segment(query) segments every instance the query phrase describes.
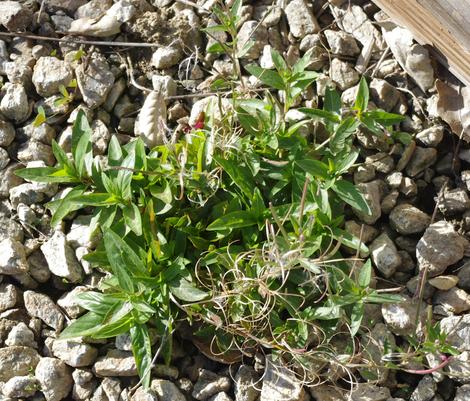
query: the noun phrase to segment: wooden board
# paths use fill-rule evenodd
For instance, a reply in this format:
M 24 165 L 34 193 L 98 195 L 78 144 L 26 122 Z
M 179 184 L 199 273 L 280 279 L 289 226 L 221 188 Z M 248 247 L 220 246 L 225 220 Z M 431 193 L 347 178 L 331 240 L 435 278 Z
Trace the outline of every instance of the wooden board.
M 470 0 L 373 0 L 381 9 L 389 15 L 394 22 L 410 30 L 417 41 L 424 45 L 431 45 L 430 49 L 441 63 L 466 85 L 470 88 Z

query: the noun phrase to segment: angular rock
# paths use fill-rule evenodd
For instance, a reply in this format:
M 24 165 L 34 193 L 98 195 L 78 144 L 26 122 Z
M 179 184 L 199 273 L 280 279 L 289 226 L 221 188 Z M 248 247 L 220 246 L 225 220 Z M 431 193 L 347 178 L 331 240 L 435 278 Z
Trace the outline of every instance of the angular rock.
M 422 131 L 416 135 L 416 139 L 424 145 L 428 147 L 436 147 L 442 140 L 444 136 L 444 127 L 441 125 L 437 125 L 428 128 Z
M 287 368 L 280 366 L 275 366 L 268 356 L 266 359 L 266 365 L 260 397 L 260 401 L 283 401 L 287 400 L 292 401 L 303 401 L 309 398 L 302 385 L 294 375 Z
M 90 59 L 86 68 L 81 64 L 74 70 L 77 78 L 77 83 L 86 105 L 92 109 L 97 108 L 105 102 L 106 98 L 114 83 L 114 75 L 110 70 L 110 68 L 107 62 L 104 58 L 93 55 Z
M 1 120 L 0 121 L 0 146 L 6 147 L 8 146 L 12 143 L 15 138 L 15 131 L 14 127 L 11 123 Z
M 414 334 L 422 329 L 422 325 L 426 318 L 426 304 L 421 303 L 420 312 L 420 318 L 417 326 L 416 327 L 417 304 L 416 302 L 407 297 L 403 297 L 403 302 L 397 303 L 383 304 L 381 308 L 383 318 L 389 329 L 396 335 L 409 335 Z
M 461 268 L 459 268 L 457 275 L 459 279 L 459 287 L 467 291 L 470 291 L 470 262 L 466 262 Z
M 9 275 L 26 273 L 28 270 L 28 263 L 27 263 L 25 250 L 22 244 L 16 240 L 12 240 L 8 238 L 0 242 L 0 273 Z
M 106 355 L 98 358 L 94 365 L 93 370 L 97 375 L 104 376 L 137 376 L 137 370 L 135 362 L 132 353 L 118 350 L 110 350 Z
M 227 377 L 218 375 L 210 371 L 201 368 L 198 379 L 193 388 L 192 395 L 195 399 L 200 400 L 205 400 L 217 393 L 229 390 L 231 385 L 231 381 Z
M 101 385 L 102 388 L 108 400 L 109 401 L 119 401 L 120 399 L 120 395 L 122 390 L 121 388 L 121 384 L 120 379 L 107 377 L 102 380 Z
M 447 314 L 445 315 L 455 314 L 459 314 L 470 310 L 470 295 L 464 290 L 454 287 L 446 291 L 438 291 L 434 297 L 433 302 L 437 314 L 437 311 Z
M 6 346 L 24 346 L 33 348 L 37 348 L 37 344 L 34 340 L 34 334 L 28 327 L 25 323 L 19 322 L 16 326 L 12 328 L 5 342 Z
M 307 4 L 309 4 L 304 0 L 293 0 L 288 3 L 284 10 L 289 24 L 290 31 L 294 37 L 298 38 L 302 38 L 306 35 L 318 32 L 320 29 L 318 22 L 310 9 Z
M 415 234 L 424 231 L 429 225 L 431 220 L 430 216 L 410 204 L 400 204 L 393 209 L 389 216 L 390 224 L 398 233 L 405 235 Z
M 444 369 L 454 381 L 465 384 L 470 384 L 470 351 L 464 351 L 458 355 L 451 358 L 450 362 L 448 364 Z
M 437 153 L 436 149 L 432 148 L 424 148 L 416 146 L 413 154 L 409 162 L 406 167 L 406 172 L 411 178 L 416 176 L 427 168 L 431 166 L 435 163 L 437 157 Z
M 458 188 L 451 190 L 445 190 L 440 198 L 438 205 L 439 209 L 443 214 L 448 215 L 453 215 L 465 212 L 467 210 L 470 208 L 470 200 L 465 190 L 460 188 Z
M 38 380 L 41 386 L 41 390 L 47 401 L 59 401 L 65 399 L 71 391 L 73 382 L 71 369 L 61 360 L 54 358 L 45 357 L 40 360 L 36 367 L 35 374 L 36 379 Z
M 166 69 L 171 67 L 179 63 L 183 56 L 179 48 L 175 47 L 168 46 L 166 47 L 161 47 L 156 50 L 153 54 L 151 60 L 151 65 L 157 69 Z
M 16 304 L 18 300 L 18 292 L 15 286 L 11 284 L 0 284 L 0 312 L 4 312 L 6 310 L 13 308 Z
M 31 369 L 34 369 L 38 363 L 40 358 L 39 354 L 33 348 L 21 346 L 13 346 L 9 347 L 0 348 L 0 381 L 4 382 L 16 376 L 23 376 L 29 374 Z
M 234 393 L 236 401 L 254 401 L 259 397 L 260 392 L 257 386 L 259 380 L 259 376 L 254 370 L 254 369 L 247 365 L 241 365 L 236 374 L 234 380 Z
M 64 317 L 53 301 L 46 295 L 31 291 L 26 291 L 24 294 L 25 307 L 29 315 L 40 319 L 49 326 L 58 331 L 62 329 L 64 322 Z
M 32 77 L 32 81 L 38 94 L 44 97 L 48 97 L 60 92 L 60 87 L 62 86 L 66 87 L 70 84 L 74 77 L 73 72 L 69 65 L 65 62 L 55 57 L 41 57 L 35 64 Z
M 25 164 L 31 162 L 40 160 L 44 162 L 47 166 L 51 166 L 55 164 L 55 158 L 53 154 L 51 146 L 42 143 L 34 140 L 30 140 L 32 141 L 28 141 L 21 146 L 18 151 L 18 160 Z M 31 188 L 35 188 L 34 185 L 29 184 Z
M 80 306 L 77 302 L 76 296 L 81 293 L 88 291 L 87 287 L 83 286 L 77 286 L 71 291 L 64 294 L 58 299 L 57 303 L 67 314 L 70 318 L 74 319 L 78 317 L 84 313 L 85 309 Z
M 47 261 L 50 270 L 57 276 L 66 278 L 69 282 L 80 282 L 83 276 L 83 269 L 78 261 L 72 248 L 68 244 L 65 234 L 60 231 L 56 231 L 50 239 L 41 246 L 41 249 Z
M 422 237 L 419 241 L 416 247 L 416 255 L 419 265 L 420 270 L 427 268 L 428 277 L 434 277 L 444 272 L 446 268 L 462 259 L 465 251 L 469 245 L 468 241 L 457 233 L 451 223 L 444 221 L 440 221 L 429 226 Z
M 323 32 L 327 40 L 329 46 L 332 53 L 339 55 L 354 56 L 359 54 L 360 50 L 354 37 L 354 36 L 343 31 L 337 31 L 328 29 Z
M 420 381 L 415 389 L 411 395 L 410 401 L 429 401 L 433 398 L 436 393 L 437 389 L 437 385 L 432 376 L 428 375 L 423 377 Z
M 371 181 L 375 178 L 376 174 L 376 169 L 374 165 L 370 164 L 364 164 L 359 166 L 358 166 L 354 172 L 354 183 L 356 184 L 361 183 L 365 183 Z
M 355 85 L 359 80 L 359 75 L 352 65 L 344 61 L 335 58 L 331 61 L 330 70 L 330 76 L 333 81 L 337 84 L 339 88 L 343 91 Z
M 374 155 L 366 157 L 365 163 L 373 165 L 377 171 L 386 174 L 391 172 L 394 168 L 394 161 L 392 157 L 388 154 L 383 152 L 379 152 Z
M 4 1 L 6 0 L 0 2 L 0 24 L 4 26 L 8 31 L 12 32 L 16 32 L 23 31 L 29 28 L 31 24 L 33 15 L 32 11 L 28 8 L 23 6 L 19 1 Z
M 378 234 L 378 230 L 371 226 L 364 224 L 361 225 L 353 220 L 345 221 L 345 230 L 348 232 L 361 239 L 363 243 L 367 244 L 373 240 Z
M 94 347 L 88 344 L 70 340 L 54 340 L 52 344 L 52 351 L 53 355 L 63 361 L 68 365 L 74 367 L 82 367 L 91 365 L 95 360 L 98 354 L 98 350 Z
M 156 379 L 151 381 L 151 389 L 157 394 L 159 401 L 186 401 L 186 398 L 181 392 L 175 384 L 168 380 Z
M 454 401 L 466 401 L 470 399 L 470 385 L 467 384 L 457 388 L 456 393 L 454 399 Z
M 4 96 L 0 102 L 0 113 L 7 118 L 16 122 L 17 123 L 22 122 L 27 119 L 30 114 L 31 110 L 25 89 L 22 84 L 14 83 L 6 83 L 2 88 L 2 92 L 4 92 Z
M 390 278 L 396 271 L 396 270 L 401 263 L 401 258 L 394 243 L 388 236 L 386 233 L 383 233 L 373 241 L 369 247 L 371 253 L 372 259 L 375 265 L 385 278 Z
M 259 25 L 259 21 L 246 21 L 241 27 L 239 31 L 238 36 L 237 48 L 240 53 L 246 45 L 249 41 L 253 41 L 253 44 L 247 52 L 243 54 L 242 58 L 253 60 L 259 58 L 262 52 L 264 47 L 268 44 L 268 31 L 264 25 Z
M 400 99 L 400 94 L 398 90 L 386 81 L 378 78 L 374 78 L 370 84 L 370 94 L 372 99 L 377 106 L 382 109 L 389 112 L 393 109 Z
M 375 223 L 381 216 L 381 208 L 380 204 L 381 198 L 379 183 L 379 181 L 373 181 L 371 182 L 358 184 L 357 187 L 364 196 L 371 210 L 371 214 L 369 215 L 353 208 L 353 212 L 364 222 L 371 225 Z
M 385 179 L 385 180 L 389 187 L 393 189 L 397 189 L 401 186 L 403 179 L 403 174 L 400 172 L 396 171 L 388 175 Z
M 391 397 L 391 394 L 389 389 L 385 387 L 379 387 L 372 384 L 366 383 L 359 383 L 353 390 L 350 396 L 351 401 L 385 401 Z
M 16 398 L 32 397 L 38 390 L 39 388 L 39 383 L 35 377 L 29 376 L 17 376 L 12 378 L 5 383 L 2 388 L 2 393 L 5 397 Z
M 429 284 L 438 289 L 444 291 L 446 291 L 454 287 L 458 284 L 459 280 L 460 279 L 456 276 L 452 275 L 442 275 L 430 279 L 428 280 Z

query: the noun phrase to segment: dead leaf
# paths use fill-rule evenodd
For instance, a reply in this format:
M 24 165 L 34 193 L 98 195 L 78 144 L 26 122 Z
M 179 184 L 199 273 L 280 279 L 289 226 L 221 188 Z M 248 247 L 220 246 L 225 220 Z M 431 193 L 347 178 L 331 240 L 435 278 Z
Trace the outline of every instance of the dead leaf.
M 436 88 L 438 92 L 437 111 L 438 115 L 446 122 L 450 125 L 452 132 L 458 136 L 462 135 L 462 139 L 470 143 L 470 88 L 461 85 L 461 84 L 449 82 L 444 82 L 438 79 L 436 82 Z

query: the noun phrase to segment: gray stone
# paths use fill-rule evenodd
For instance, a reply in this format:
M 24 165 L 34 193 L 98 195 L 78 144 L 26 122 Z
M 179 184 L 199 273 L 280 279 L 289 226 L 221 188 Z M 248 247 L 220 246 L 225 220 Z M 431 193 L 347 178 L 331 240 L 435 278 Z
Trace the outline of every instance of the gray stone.
M 268 5 L 255 5 L 253 12 L 253 19 L 258 21 L 262 21 L 263 26 L 269 27 L 277 25 L 282 15 L 282 10 L 279 6 L 272 4 Z
M 453 215 L 465 212 L 467 210 L 470 208 L 470 200 L 465 190 L 460 188 L 450 190 L 445 190 L 439 200 L 438 205 L 440 211 L 446 215 Z
M 4 1 L 0 2 L 0 24 L 4 26 L 8 31 L 12 32 L 16 32 L 23 31 L 29 28 L 32 22 L 33 13 L 29 8 L 25 7 L 18 1 L 8 1 Z
M 102 380 L 101 385 L 108 400 L 109 401 L 119 401 L 120 399 L 120 395 L 122 390 L 121 387 L 121 383 L 119 379 L 115 378 L 112 378 L 106 377 Z
M 81 215 L 76 217 L 73 221 L 69 231 L 66 237 L 67 242 L 70 246 L 74 248 L 81 247 L 91 248 L 95 246 L 97 237 L 93 238 L 93 233 L 90 229 L 92 215 Z
M 8 153 L 5 149 L 1 148 L 0 149 L 0 170 L 3 170 L 9 164 L 10 160 Z
M 50 298 L 46 295 L 31 291 L 26 291 L 24 294 L 24 299 L 25 307 L 29 315 L 40 319 L 49 326 L 58 331 L 62 329 L 64 322 L 64 317 L 61 312 Z
M 356 387 L 352 391 L 350 395 L 351 401 L 385 401 L 392 396 L 389 389 L 385 387 L 379 387 L 372 384 L 366 383 L 358 383 Z
M 370 84 L 370 94 L 371 98 L 376 105 L 380 108 L 386 111 L 390 112 L 395 106 L 398 102 L 400 98 L 400 94 L 398 90 L 386 81 L 378 78 L 374 78 Z
M 266 357 L 266 365 L 260 397 L 260 401 L 303 401 L 307 399 L 308 395 L 303 388 L 302 384 L 294 375 L 294 374 L 285 367 L 276 365 L 271 361 L 270 357 Z
M 423 377 L 418 384 L 418 385 L 413 392 L 411 396 L 410 401 L 429 401 L 433 398 L 436 393 L 437 389 L 437 385 L 432 376 L 428 375 Z
M 240 53 L 250 40 L 254 42 L 253 44 L 245 54 L 243 54 L 242 58 L 253 60 L 259 58 L 262 52 L 264 47 L 268 44 L 268 33 L 266 27 L 262 25 L 259 25 L 259 21 L 246 21 L 241 27 L 238 34 L 237 51 Z
M 225 392 L 221 392 L 217 394 L 211 397 L 210 397 L 208 401 L 232 401 L 232 397 L 231 399 Z
M 258 374 L 249 366 L 245 365 L 241 365 L 237 371 L 234 380 L 234 393 L 236 401 L 255 401 L 258 397 L 260 393 L 258 387 L 260 378 Z
M 102 57 L 96 56 L 93 54 L 85 68 L 84 64 L 80 64 L 75 70 L 78 85 L 84 101 L 89 108 L 94 109 L 98 107 L 104 103 L 109 92 L 113 86 L 114 82 L 114 75 L 111 71 L 107 61 Z
M 15 138 L 15 130 L 12 124 L 6 121 L 0 120 L 0 146 L 5 147 L 9 146 L 13 141 Z
M 419 241 L 416 247 L 416 255 L 419 265 L 420 270 L 427 268 L 428 277 L 434 277 L 444 272 L 446 268 L 462 259 L 469 244 L 467 240 L 458 234 L 451 223 L 444 221 L 440 221 L 429 226 L 422 237 Z
M 186 398 L 181 392 L 175 384 L 168 380 L 156 379 L 151 381 L 151 389 L 157 394 L 159 401 L 186 401 Z
M 470 262 L 466 262 L 461 268 L 459 268 L 457 275 L 459 279 L 459 287 L 467 291 L 470 291 Z
M 0 348 L 0 381 L 4 382 L 16 376 L 21 376 L 29 374 L 31 370 L 35 368 L 39 361 L 40 357 L 36 350 L 29 347 L 17 346 Z
M 76 286 L 72 291 L 65 293 L 58 299 L 57 303 L 67 314 L 70 318 L 74 319 L 78 317 L 84 313 L 85 309 L 80 306 L 77 302 L 77 295 L 84 292 L 88 291 L 87 287 L 83 286 Z
M 325 384 L 319 384 L 321 385 L 316 385 L 309 388 L 310 393 L 315 401 L 346 401 L 346 398 L 343 391 L 342 391 L 336 386 Z
M 393 189 L 397 189 L 401 186 L 403 179 L 403 174 L 400 172 L 396 171 L 386 176 L 385 181 L 388 185 L 389 187 Z
M 35 64 L 33 72 L 32 81 L 38 94 L 44 97 L 48 97 L 58 93 L 60 93 L 60 87 L 62 86 L 67 87 L 74 77 L 73 72 L 67 63 L 55 57 L 41 57 Z
M 468 401 L 470 398 L 470 385 L 467 384 L 457 388 L 456 393 L 454 399 L 454 401 Z
M 410 142 L 405 148 L 396 166 L 396 170 L 401 172 L 402 171 L 403 171 L 410 161 L 413 156 L 414 152 L 416 148 L 416 142 L 412 139 Z
M 429 225 L 431 220 L 430 216 L 410 204 L 400 204 L 393 209 L 389 216 L 390 224 L 395 230 L 401 234 L 406 235 L 415 234 L 424 231 Z
M 323 32 L 327 40 L 329 46 L 332 53 L 339 55 L 354 56 L 359 54 L 360 50 L 354 37 L 354 36 L 343 31 L 337 31 L 328 29 Z
M 433 302 L 436 311 L 442 312 L 447 315 L 454 314 L 459 314 L 470 310 L 470 295 L 466 292 L 459 288 L 454 287 L 446 291 L 438 291 L 434 297 Z
M 26 376 L 20 376 L 14 377 L 9 380 L 3 385 L 1 393 L 6 397 L 15 398 L 32 397 L 39 389 L 39 383 L 35 377 L 30 375 Z
M 428 147 L 435 147 L 442 141 L 444 134 L 444 127 L 441 125 L 437 125 L 428 128 L 420 132 L 416 135 L 416 139 L 424 145 Z
M 360 238 L 363 243 L 367 244 L 377 237 L 378 233 L 379 233 L 377 229 L 371 226 L 364 224 L 359 224 L 353 220 L 345 221 L 345 230 L 353 235 L 358 238 Z
M 468 191 L 470 191 L 470 170 L 465 170 L 461 172 L 461 179 L 462 181 L 465 185 Z
M 380 152 L 374 155 L 366 157 L 365 163 L 373 165 L 377 171 L 383 173 L 387 174 L 391 172 L 394 168 L 394 160 L 388 153 Z
M 333 81 L 337 84 L 339 88 L 343 91 L 355 85 L 359 80 L 359 75 L 352 65 L 344 61 L 335 58 L 331 61 L 330 70 L 330 76 Z
M 380 204 L 381 198 L 379 183 L 377 180 L 371 182 L 358 184 L 357 187 L 364 196 L 371 210 L 371 214 L 369 215 L 360 211 L 353 209 L 354 213 L 364 222 L 367 224 L 374 224 L 381 216 L 381 208 Z
M 159 401 L 158 397 L 157 396 L 153 390 L 149 389 L 147 390 L 142 387 L 139 387 L 134 394 L 131 399 L 131 401 Z
M 426 318 L 426 304 L 421 302 L 420 311 L 420 318 L 418 322 L 418 326 L 416 325 L 417 305 L 416 301 L 412 301 L 409 297 L 403 297 L 403 302 L 399 303 L 395 303 L 383 304 L 381 308 L 383 318 L 389 329 L 396 335 L 410 335 L 421 331 L 422 325 Z
M 47 261 L 45 260 L 44 256 L 41 251 L 37 250 L 31 253 L 27 260 L 29 265 L 29 272 L 34 279 L 40 283 L 44 283 L 48 281 L 51 275 L 51 273 L 47 265 Z
M 436 149 L 432 148 L 424 148 L 416 146 L 413 154 L 409 162 L 406 167 L 406 172 L 411 178 L 416 176 L 427 168 L 431 166 L 435 163 L 437 157 L 437 153 Z
M 399 192 L 395 190 L 393 190 L 384 197 L 381 202 L 381 208 L 382 214 L 389 214 L 396 205 L 399 196 Z
M 438 289 L 444 291 L 446 291 L 454 287 L 458 284 L 459 280 L 458 276 L 452 275 L 442 275 L 430 279 L 428 280 L 429 284 Z
M 4 312 L 6 310 L 13 308 L 16 304 L 18 300 L 18 292 L 15 286 L 11 284 L 0 284 L 0 312 Z
M 83 270 L 75 255 L 73 250 L 67 242 L 66 236 L 60 231 L 56 231 L 50 239 L 41 246 L 41 250 L 46 258 L 49 268 L 55 275 L 66 278 L 69 282 L 80 282 L 83 276 Z
M 104 376 L 137 376 L 137 370 L 135 362 L 132 353 L 118 350 L 109 350 L 106 355 L 98 358 L 94 365 L 93 370 L 97 375 Z
M 444 369 L 453 380 L 465 384 L 470 384 L 470 351 L 464 351 L 458 355 L 451 358 L 449 363 Z
M 159 47 L 153 54 L 151 60 L 151 65 L 157 69 L 166 69 L 171 67 L 179 63 L 183 56 L 180 49 L 176 47 L 172 47 L 168 46 L 169 47 Z
M 193 388 L 192 395 L 195 399 L 200 400 L 205 400 L 217 393 L 229 390 L 231 385 L 230 381 L 227 377 L 218 375 L 212 372 L 205 369 L 201 369 L 199 373 L 198 379 Z
M 24 346 L 33 348 L 37 348 L 37 344 L 34 340 L 34 334 L 28 327 L 25 323 L 19 322 L 16 326 L 12 328 L 5 342 L 6 346 Z
M 371 253 L 372 259 L 375 265 L 385 278 L 389 278 L 395 273 L 397 268 L 401 263 L 401 258 L 394 243 L 388 236 L 386 233 L 383 233 L 373 241 L 369 247 Z
M 408 177 L 404 177 L 399 189 L 401 193 L 405 195 L 407 197 L 411 197 L 416 196 L 418 192 L 418 188 L 416 182 L 412 179 Z
M 52 352 L 54 356 L 60 359 L 70 366 L 75 367 L 82 367 L 92 365 L 98 354 L 98 350 L 94 347 L 88 344 L 66 339 L 64 340 L 54 340 L 52 344 Z
M 467 350 L 470 351 L 470 314 L 465 314 L 461 316 L 452 316 L 443 318 L 440 322 L 440 328 L 443 333 L 447 334 L 446 340 L 449 345 L 453 346 L 462 352 Z
M 355 169 L 353 178 L 355 184 L 364 183 L 371 181 L 375 178 L 376 174 L 376 169 L 374 165 L 370 164 L 362 164 Z
M 13 187 L 10 191 L 10 200 L 12 207 L 16 209 L 21 204 L 30 205 L 44 201 L 44 193 L 38 192 L 36 186 L 30 183 L 26 183 Z
M 319 24 L 305 0 L 293 0 L 288 3 L 284 10 L 289 24 L 290 31 L 294 37 L 298 38 L 302 38 L 306 35 L 318 32 L 320 28 Z
M 46 357 L 41 359 L 36 367 L 35 375 L 41 386 L 41 390 L 47 401 L 59 401 L 65 399 L 71 391 L 73 382 L 71 369 L 60 359 Z
M 26 258 L 26 254 L 23 245 L 17 241 L 8 238 L 0 242 L 0 273 L 9 275 L 18 274 L 24 273 L 28 271 L 28 266 Z
M 40 160 L 44 162 L 47 166 L 51 166 L 55 164 L 55 158 L 53 154 L 51 146 L 42 143 L 34 140 L 31 140 L 21 145 L 18 151 L 18 160 L 25 164 L 31 162 Z
M 27 119 L 30 114 L 31 110 L 25 89 L 22 84 L 14 83 L 7 83 L 1 88 L 4 95 L 0 103 L 0 113 L 7 118 L 16 122 L 17 123 L 22 122 Z

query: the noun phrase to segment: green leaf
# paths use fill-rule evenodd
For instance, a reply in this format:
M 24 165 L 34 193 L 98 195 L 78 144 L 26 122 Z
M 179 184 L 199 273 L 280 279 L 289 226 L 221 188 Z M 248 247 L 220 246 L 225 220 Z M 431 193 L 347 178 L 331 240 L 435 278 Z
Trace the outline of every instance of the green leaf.
M 123 157 L 123 153 L 120 145 L 118 140 L 115 135 L 113 135 L 109 143 L 108 148 L 108 162 L 110 166 L 115 166 L 120 165 L 120 163 Z
M 33 167 L 31 168 L 27 168 L 15 170 L 15 175 L 27 180 L 32 181 L 38 182 L 61 183 L 74 183 L 80 181 L 75 177 L 69 176 L 65 170 L 60 168 L 54 167 Z
M 234 211 L 223 216 L 219 218 L 210 224 L 206 229 L 208 231 L 222 231 L 232 229 L 237 229 L 251 226 L 256 224 L 257 222 L 256 216 L 250 211 Z
M 302 72 L 311 64 L 312 60 L 312 54 L 313 50 L 309 49 L 296 63 L 293 67 L 292 71 L 294 75 Z M 318 73 L 311 71 L 312 72 L 318 77 Z
M 301 112 L 312 118 L 318 118 L 337 124 L 340 122 L 340 118 L 334 113 L 329 111 L 318 109 L 314 109 L 301 107 L 299 110 Z
M 114 306 L 120 299 L 113 295 L 109 294 L 105 294 L 94 291 L 88 291 L 77 294 L 75 298 L 76 303 L 87 310 L 104 317 Z
M 243 45 L 237 52 L 236 55 L 237 58 L 243 58 L 249 51 L 254 45 L 256 42 L 253 40 L 247 40 Z
M 403 302 L 403 298 L 399 295 L 389 294 L 382 294 L 375 292 L 377 291 L 373 291 L 367 295 L 364 299 L 366 302 L 373 303 L 399 303 Z
M 69 339 L 78 337 L 87 336 L 91 335 L 100 325 L 103 319 L 103 316 L 92 312 L 90 312 L 80 317 L 73 322 L 62 331 L 58 339 Z
M 32 124 L 34 127 L 38 127 L 43 124 L 47 120 L 44 108 L 41 106 L 39 106 L 37 111 L 38 113 L 35 118 Z
M 356 96 L 355 104 L 354 104 L 353 108 L 362 112 L 366 110 L 368 105 L 369 99 L 369 90 L 367 82 L 365 78 L 366 77 L 362 77 L 359 84 L 358 90 Z
M 364 313 L 364 306 L 363 302 L 358 302 L 353 305 L 351 313 L 351 322 L 350 331 L 352 336 L 356 335 L 361 325 Z
M 325 94 L 323 108 L 326 111 L 340 115 L 341 113 L 341 97 L 339 93 L 334 89 L 327 87 L 325 91 Z
M 216 54 L 225 53 L 225 49 L 221 43 L 217 42 L 215 42 L 208 46 L 206 50 L 208 52 L 206 53 Z
M 207 293 L 201 290 L 196 287 L 189 281 L 183 277 L 180 276 L 168 283 L 171 292 L 174 296 L 183 301 L 188 302 L 198 302 L 208 297 Z
M 134 286 L 131 277 L 133 275 L 140 275 L 147 276 L 147 270 L 143 262 L 130 246 L 118 235 L 110 229 L 108 229 L 103 236 L 106 253 L 113 272 L 117 277 L 120 285 L 125 292 L 133 292 Z
M 325 179 L 329 178 L 329 172 L 328 166 L 324 163 L 320 161 L 312 159 L 305 159 L 303 160 L 297 160 L 295 163 L 303 170 L 309 174 L 314 177 Z
M 253 75 L 259 79 L 265 84 L 276 89 L 281 90 L 285 90 L 285 84 L 282 78 L 278 72 L 262 68 L 254 64 L 251 64 L 244 67 L 249 73 Z
M 273 48 L 271 48 L 271 56 L 276 69 L 279 72 L 287 71 L 288 67 L 285 61 L 279 52 Z
M 342 200 L 357 210 L 358 210 L 369 215 L 371 214 L 371 210 L 368 204 L 363 195 L 353 184 L 348 181 L 342 180 L 338 180 L 333 184 L 332 188 Z
M 60 167 L 61 167 L 66 171 L 68 175 L 73 176 L 77 176 L 77 172 L 72 162 L 64 151 L 57 143 L 55 140 L 52 140 L 52 150 L 55 157 Z
M 85 114 L 83 110 L 79 110 L 76 117 L 72 130 L 72 154 L 75 160 L 77 160 L 77 147 L 80 140 L 83 135 L 85 135 L 91 138 L 92 131 Z
M 335 131 L 335 132 L 330 141 L 330 145 L 331 151 L 335 154 L 340 152 L 344 149 L 346 140 L 354 133 L 360 124 L 361 122 L 352 117 L 349 117 L 344 120 L 340 124 Z
M 51 226 L 54 227 L 58 225 L 68 214 L 79 209 L 83 207 L 83 204 L 73 202 L 72 199 L 83 194 L 83 189 L 75 188 L 64 196 L 64 197 L 58 200 L 50 202 L 47 205 L 52 212 Z
M 358 278 L 358 283 L 360 287 L 365 289 L 369 286 L 371 279 L 372 267 L 370 259 L 368 259 L 364 264 L 361 269 Z
M 241 13 L 243 2 L 242 0 L 235 0 L 233 3 L 232 7 L 230 9 L 230 13 L 233 18 L 236 17 L 240 17 L 241 15 Z
M 386 112 L 381 110 L 375 110 L 364 113 L 364 117 L 369 118 L 373 120 L 377 123 L 383 126 L 388 126 L 392 125 L 397 124 L 405 120 L 405 117 L 397 114 L 391 113 Z
M 124 207 L 123 212 L 123 216 L 125 224 L 138 236 L 142 235 L 142 223 L 141 214 L 137 205 L 132 202 L 131 206 Z
M 336 173 L 338 176 L 347 172 L 357 159 L 359 155 L 358 149 L 354 149 L 346 150 L 342 153 L 336 156 L 334 162 Z
M 146 324 L 135 324 L 130 328 L 131 345 L 138 373 L 142 381 L 142 384 L 145 389 L 149 388 L 150 384 L 152 363 L 152 356 L 150 335 Z
M 230 177 L 235 185 L 246 195 L 249 200 L 252 196 L 255 189 L 255 184 L 252 177 L 250 170 L 246 167 L 241 165 L 234 160 L 224 159 L 219 156 L 214 156 L 215 160 L 223 169 Z
M 74 155 L 74 158 L 79 177 L 84 177 L 86 173 L 91 176 L 91 169 L 93 161 L 92 147 L 91 138 L 90 132 L 84 131 L 77 144 Z
M 82 206 L 108 206 L 116 204 L 116 199 L 114 196 L 107 193 L 90 193 L 88 194 L 83 194 L 77 195 L 69 199 L 69 201 L 75 204 L 79 204 Z

